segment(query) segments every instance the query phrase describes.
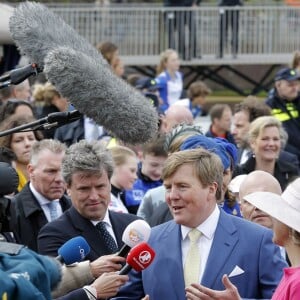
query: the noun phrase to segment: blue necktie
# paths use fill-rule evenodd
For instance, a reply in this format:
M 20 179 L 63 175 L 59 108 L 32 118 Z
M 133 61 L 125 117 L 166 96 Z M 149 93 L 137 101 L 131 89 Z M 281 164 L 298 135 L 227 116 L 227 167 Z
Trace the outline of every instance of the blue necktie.
M 54 201 L 52 201 L 46 205 L 48 206 L 50 213 L 50 217 L 51 221 L 52 221 L 58 218 L 58 214 L 57 209 L 58 202 Z
M 106 228 L 105 223 L 106 222 L 99 222 L 96 226 L 96 227 L 99 231 L 104 240 L 107 247 L 110 251 L 112 253 L 116 253 L 118 250 L 118 248 L 115 241 L 111 235 Z

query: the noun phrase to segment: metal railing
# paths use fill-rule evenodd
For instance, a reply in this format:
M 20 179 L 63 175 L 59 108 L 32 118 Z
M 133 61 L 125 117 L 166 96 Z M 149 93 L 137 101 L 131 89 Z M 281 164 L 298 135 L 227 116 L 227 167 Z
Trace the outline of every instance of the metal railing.
M 109 40 L 117 44 L 121 55 L 128 57 L 140 64 L 139 60 L 146 64 L 147 58 L 156 57 L 156 63 L 159 53 L 169 47 L 174 48 L 189 59 L 199 56 L 208 56 L 214 57 L 222 55 L 245 56 L 274 56 L 290 54 L 297 49 L 300 49 L 300 7 L 278 6 L 202 7 L 181 9 L 177 8 L 171 9 L 164 7 L 131 7 L 118 7 L 112 6 L 104 7 L 95 5 L 86 7 L 50 7 L 53 11 L 59 15 L 79 33 L 87 39 L 91 44 L 96 45 L 99 41 Z M 192 50 L 195 45 L 195 54 Z

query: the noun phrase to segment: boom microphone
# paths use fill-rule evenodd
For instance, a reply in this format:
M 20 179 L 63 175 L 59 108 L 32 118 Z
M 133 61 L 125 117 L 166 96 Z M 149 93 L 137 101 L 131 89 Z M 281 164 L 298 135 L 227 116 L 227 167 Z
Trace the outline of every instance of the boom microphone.
M 138 91 L 129 85 L 122 79 L 116 76 L 98 51 L 61 19 L 53 13 L 45 6 L 37 3 L 25 2 L 18 6 L 10 19 L 10 30 L 14 40 L 22 52 L 26 54 L 32 61 L 43 67 L 48 78 L 62 95 L 70 100 L 73 105 L 82 113 L 104 127 L 120 140 L 130 144 L 137 144 L 146 142 L 155 135 L 158 125 L 158 114 L 150 102 Z
M 38 72 L 42 72 L 41 71 L 34 62 L 32 64 L 19 68 L 15 69 L 0 77 L 0 82 L 4 82 L 3 85 L 8 86 L 12 84 L 16 85 L 22 82 L 26 79 L 32 75 L 37 75 Z
M 102 66 L 93 59 L 82 53 L 66 47 L 60 47 L 49 52 L 45 59 L 45 66 L 44 70 L 48 78 L 55 86 L 61 94 L 68 98 L 77 109 L 92 119 L 98 124 L 103 125 L 106 129 L 114 134 L 118 139 L 131 144 L 143 143 L 149 140 L 157 130 L 158 119 L 158 115 L 155 109 L 151 104 L 141 93 L 130 86 L 122 79 L 114 75 L 109 69 Z M 84 73 L 84 78 L 81 77 Z
M 125 242 L 123 246 L 117 254 L 119 256 L 126 257 L 129 252 L 131 248 L 142 242 L 147 242 L 149 238 L 151 230 L 151 228 L 147 222 L 143 220 L 135 220 L 127 226 L 123 233 L 122 237 L 122 241 Z
M 69 240 L 61 246 L 58 250 L 58 256 L 55 258 L 66 265 L 74 264 L 73 263 L 82 261 L 89 253 L 90 251 L 90 247 L 87 242 L 83 237 L 79 236 L 73 238 Z
M 147 268 L 152 262 L 155 256 L 155 252 L 154 251 L 146 242 L 142 242 L 131 249 L 131 250 L 128 254 L 126 261 L 126 265 L 119 271 L 119 275 L 125 275 L 129 273 L 131 269 L 133 269 L 138 272 L 139 272 Z
M 23 54 L 28 56 L 32 62 L 37 63 L 40 68 L 43 68 L 44 64 L 44 60 L 49 51 L 58 47 L 59 46 L 66 46 L 80 51 L 104 64 L 108 65 L 106 61 L 96 49 L 91 45 L 60 17 L 52 12 L 44 5 L 38 3 L 26 1 L 18 5 L 14 10 L 12 15 L 9 20 L 9 30 L 14 41 Z

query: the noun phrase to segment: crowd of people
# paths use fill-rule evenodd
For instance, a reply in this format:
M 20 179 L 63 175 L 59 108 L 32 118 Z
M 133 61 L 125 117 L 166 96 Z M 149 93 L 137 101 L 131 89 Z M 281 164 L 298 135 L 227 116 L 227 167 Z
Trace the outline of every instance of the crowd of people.
M 103 127 L 84 115 L 75 121 L 57 128 L 32 128 L 0 137 L 0 173 L 9 178 L 16 178 L 10 192 L 1 184 L 4 192 L 0 191 L 0 240 L 9 242 L 0 253 L 0 296 L 6 295 L 10 299 L 17 299 L 19 293 L 33 293 L 38 300 L 42 295 L 47 299 L 100 299 L 104 298 L 145 300 L 174 299 L 296 299 L 300 296 L 299 278 L 300 192 L 300 75 L 296 65 L 280 69 L 274 76 L 274 86 L 264 101 L 250 95 L 233 107 L 220 102 L 207 109 L 206 98 L 212 91 L 203 81 L 196 80 L 185 90 L 178 51 L 167 49 L 162 52 L 155 79 L 132 73 L 125 78 L 123 63 L 119 55 L 117 46 L 110 42 L 101 42 L 96 48 L 106 60 L 111 71 L 145 95 L 156 109 L 159 117 L 159 128 L 154 137 L 145 144 L 131 145 L 117 139 Z M 6 131 L 45 117 L 50 113 L 72 111 L 75 107 L 49 82 L 37 82 L 28 90 L 28 80 L 20 85 L 1 90 L 0 131 Z M 157 254 L 150 267 L 140 272 L 130 271 L 128 275 L 118 275 L 126 259 L 116 254 L 124 244 L 122 234 L 130 222 L 144 219 L 152 228 L 148 243 Z M 48 257 L 56 257 L 61 246 L 76 236 L 83 236 L 91 248 L 84 261 L 71 266 L 61 265 Z M 11 284 L 11 264 L 5 263 L 12 255 L 12 251 L 23 257 L 48 274 L 45 278 L 28 279 L 23 286 Z M 211 123 L 206 133 L 196 120 L 207 113 Z M 28 247 L 11 248 L 18 244 Z

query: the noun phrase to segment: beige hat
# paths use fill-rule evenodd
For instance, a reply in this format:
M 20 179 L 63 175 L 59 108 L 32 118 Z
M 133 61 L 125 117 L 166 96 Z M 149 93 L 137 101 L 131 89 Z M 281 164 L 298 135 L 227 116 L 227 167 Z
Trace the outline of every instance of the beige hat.
M 228 186 L 228 189 L 233 193 L 239 193 L 240 186 L 244 180 L 247 176 L 247 174 L 241 174 L 243 175 L 239 175 L 233 178 L 230 182 Z
M 282 194 L 281 196 L 270 192 L 255 192 L 244 196 L 244 199 L 259 209 L 266 213 L 300 233 L 300 177 L 288 185 L 288 186 Z

